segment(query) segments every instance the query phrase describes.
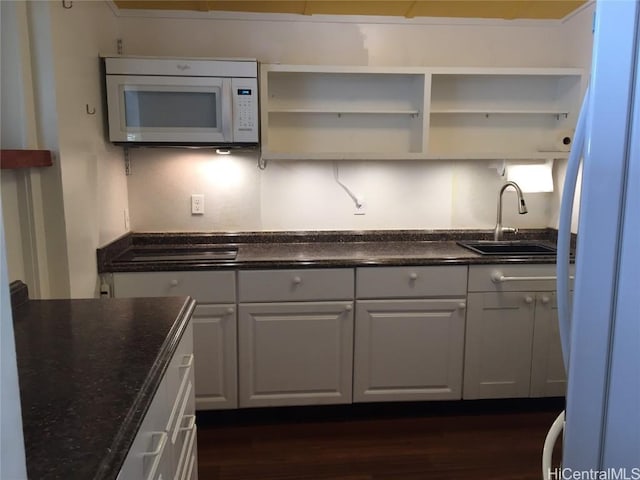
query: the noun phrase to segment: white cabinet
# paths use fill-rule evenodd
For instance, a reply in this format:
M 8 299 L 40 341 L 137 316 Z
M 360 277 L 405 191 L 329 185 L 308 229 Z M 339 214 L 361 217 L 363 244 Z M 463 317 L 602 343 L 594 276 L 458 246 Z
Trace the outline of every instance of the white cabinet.
M 531 292 L 509 292 L 505 293 L 468 293 L 468 305 L 465 358 L 464 399 L 528 397 L 530 386 L 531 353 L 534 324 L 535 294 Z
M 374 267 L 357 269 L 357 291 L 354 362 L 354 401 L 361 402 L 461 399 L 467 275 L 467 267 L 435 267 Z
M 567 68 L 504 68 L 364 67 L 261 64 L 261 137 L 263 158 L 289 160 L 312 159 L 336 160 L 347 159 L 541 159 L 566 158 L 569 147 L 560 141 L 575 126 L 583 85 L 583 70 Z
M 113 291 L 115 297 L 139 297 L 189 295 L 197 301 L 197 306 L 193 315 L 193 326 L 195 338 L 195 390 L 197 410 L 233 408 L 237 407 L 237 362 L 235 272 L 229 271 L 205 272 L 185 271 L 183 272 L 151 272 L 117 273 L 113 274 Z
M 566 375 L 562 355 L 558 322 L 557 301 L 555 292 L 545 292 L 536 294 L 536 304 L 532 356 L 531 383 L 530 396 L 535 397 L 558 396 L 564 396 L 566 391 Z
M 572 130 L 576 123 L 582 87 L 582 71 L 575 69 L 444 69 L 432 73 L 428 151 L 433 156 L 502 159 L 559 158 L 567 155 L 571 144 L 563 145 L 562 140 L 566 134 L 572 138 Z
M 557 324 L 557 310 L 555 298 L 555 265 L 505 266 L 470 266 L 465 356 L 464 399 L 563 396 L 566 384 Z M 502 276 L 503 281 L 495 281 Z
M 193 326 L 189 323 L 171 360 L 142 422 L 118 476 L 119 480 L 197 479 L 196 457 L 197 445 L 197 429 L 195 421 L 195 403 L 193 385 Z
M 264 158 L 293 159 L 330 159 L 382 157 L 387 158 L 404 157 L 423 153 L 426 139 L 424 126 L 425 104 L 425 74 L 419 69 L 395 68 L 300 66 L 262 64 L 261 71 L 262 150 Z
M 240 301 L 238 323 L 239 365 L 239 405 L 243 407 L 351 403 L 352 397 L 353 311 L 353 269 L 312 269 L 308 270 L 240 271 L 238 280 Z

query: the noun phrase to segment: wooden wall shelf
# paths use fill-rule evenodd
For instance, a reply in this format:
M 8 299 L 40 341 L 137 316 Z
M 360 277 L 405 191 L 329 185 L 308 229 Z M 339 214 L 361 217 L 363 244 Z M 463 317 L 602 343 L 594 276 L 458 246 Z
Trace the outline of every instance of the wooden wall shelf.
M 51 151 L 47 150 L 18 150 L 2 149 L 0 152 L 0 169 L 10 169 L 34 167 L 47 167 L 53 164 Z

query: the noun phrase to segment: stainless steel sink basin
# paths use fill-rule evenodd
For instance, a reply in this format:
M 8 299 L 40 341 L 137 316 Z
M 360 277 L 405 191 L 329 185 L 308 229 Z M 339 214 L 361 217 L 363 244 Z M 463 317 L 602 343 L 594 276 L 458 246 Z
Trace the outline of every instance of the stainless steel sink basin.
M 459 245 L 482 255 L 511 256 L 534 256 L 548 255 L 556 256 L 556 248 L 536 241 L 486 241 L 463 241 L 457 242 Z
M 237 247 L 213 247 L 201 248 L 197 247 L 183 248 L 157 249 L 150 250 L 138 249 L 128 252 L 119 259 L 121 261 L 141 263 L 148 262 L 158 263 L 159 262 L 204 262 L 208 263 L 230 261 L 235 260 L 238 252 Z

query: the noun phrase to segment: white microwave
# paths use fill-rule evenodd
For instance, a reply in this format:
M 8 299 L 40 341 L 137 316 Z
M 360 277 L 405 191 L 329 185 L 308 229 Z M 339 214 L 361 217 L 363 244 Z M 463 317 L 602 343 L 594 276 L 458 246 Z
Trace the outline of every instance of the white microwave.
M 112 143 L 156 145 L 257 146 L 259 136 L 257 72 L 257 62 L 253 60 L 187 59 L 115 57 L 104 57 L 109 138 Z

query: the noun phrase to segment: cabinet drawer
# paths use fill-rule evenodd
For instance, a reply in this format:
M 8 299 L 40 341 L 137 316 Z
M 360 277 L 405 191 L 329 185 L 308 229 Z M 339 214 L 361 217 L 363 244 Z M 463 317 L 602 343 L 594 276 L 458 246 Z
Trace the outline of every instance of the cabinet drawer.
M 466 296 L 467 286 L 467 266 L 430 266 L 426 267 L 381 267 L 357 268 L 357 298 L 399 298 L 422 297 L 433 297 Z
M 194 374 L 193 335 L 193 326 L 191 322 L 186 329 L 166 372 L 165 376 L 167 384 L 167 399 L 168 403 L 171 407 L 168 418 L 166 429 L 173 437 L 171 441 L 175 444 L 175 431 L 181 422 L 184 411 L 185 399 L 187 395 L 193 396 L 193 392 L 189 389 L 189 385 L 193 383 Z
M 352 269 L 303 269 L 299 270 L 285 270 L 243 271 L 239 272 L 239 302 L 303 301 L 316 300 L 335 300 L 352 299 L 354 292 L 354 273 Z
M 113 275 L 114 283 L 114 297 L 144 297 L 167 296 L 179 296 L 188 295 L 192 297 L 199 303 L 235 303 L 235 273 L 230 271 L 218 272 L 202 272 L 190 271 L 188 272 L 145 272 L 117 273 Z
M 554 291 L 556 287 L 556 264 L 531 264 L 527 265 L 493 265 L 469 266 L 469 292 L 495 292 L 530 291 Z M 570 269 L 571 275 L 574 275 L 575 266 L 571 264 Z M 573 288 L 573 280 L 570 280 L 570 288 Z M 497 279 L 504 276 L 502 280 Z

